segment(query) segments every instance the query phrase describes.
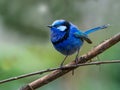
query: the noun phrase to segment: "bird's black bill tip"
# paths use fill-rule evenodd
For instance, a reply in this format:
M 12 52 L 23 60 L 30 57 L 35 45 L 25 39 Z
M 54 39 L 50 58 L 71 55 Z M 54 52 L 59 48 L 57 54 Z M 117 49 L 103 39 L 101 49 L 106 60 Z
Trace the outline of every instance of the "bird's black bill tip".
M 52 25 L 48 25 L 47 27 L 52 28 Z

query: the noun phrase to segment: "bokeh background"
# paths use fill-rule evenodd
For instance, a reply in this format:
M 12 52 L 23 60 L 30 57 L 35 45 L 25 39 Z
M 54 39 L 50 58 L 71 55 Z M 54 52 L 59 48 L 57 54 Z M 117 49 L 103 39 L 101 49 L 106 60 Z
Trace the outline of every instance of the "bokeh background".
M 101 25 L 110 23 L 111 25 L 109 28 L 101 31 L 96 32 L 90 35 L 91 40 L 92 38 L 93 44 L 91 45 L 85 43 L 81 50 L 80 55 L 85 53 L 101 42 L 107 39 L 120 32 L 119 27 L 120 29 L 120 0 L 0 0 L 0 80 L 36 71 L 54 67 L 58 67 L 62 60 L 65 57 L 55 50 L 52 45 L 49 38 L 49 30 L 46 26 L 50 24 L 57 19 L 65 19 L 72 22 L 79 27 L 83 31 L 90 28 Z M 108 64 L 110 65 L 90 66 L 81 67 L 75 70 L 75 75 L 73 76 L 69 73 L 58 79 L 44 86 L 37 90 L 95 90 L 120 90 L 120 64 Z M 38 75 L 36 76 L 30 77 L 6 83 L 0 85 L 0 90 L 17 90 L 21 87 L 30 82 L 44 75 Z M 100 61 L 107 60 L 111 60 L 120 59 L 120 43 L 118 43 L 100 55 L 99 54 Z M 71 55 L 66 62 L 67 63 L 74 59 L 75 55 Z M 96 57 L 93 61 L 97 61 Z

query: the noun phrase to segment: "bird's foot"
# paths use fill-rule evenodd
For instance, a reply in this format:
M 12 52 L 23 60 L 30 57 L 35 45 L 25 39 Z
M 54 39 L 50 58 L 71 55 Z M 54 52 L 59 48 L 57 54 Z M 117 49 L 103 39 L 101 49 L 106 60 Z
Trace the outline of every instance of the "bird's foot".
M 76 57 L 74 61 L 76 66 L 77 66 L 78 62 L 78 57 Z M 72 75 L 74 75 L 74 70 L 72 70 Z
M 62 62 L 59 67 L 61 70 L 63 66 Z
M 78 62 L 78 57 L 76 57 L 75 59 L 75 63 L 77 66 Z

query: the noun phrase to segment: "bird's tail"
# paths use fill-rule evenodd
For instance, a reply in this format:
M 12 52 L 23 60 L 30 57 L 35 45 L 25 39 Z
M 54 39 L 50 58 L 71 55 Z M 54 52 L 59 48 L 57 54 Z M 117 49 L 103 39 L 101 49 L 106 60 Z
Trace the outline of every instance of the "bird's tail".
M 89 34 L 94 32 L 100 30 L 107 28 L 109 28 L 107 27 L 111 25 L 110 24 L 106 24 L 106 25 L 99 26 L 85 31 L 84 33 L 88 35 Z

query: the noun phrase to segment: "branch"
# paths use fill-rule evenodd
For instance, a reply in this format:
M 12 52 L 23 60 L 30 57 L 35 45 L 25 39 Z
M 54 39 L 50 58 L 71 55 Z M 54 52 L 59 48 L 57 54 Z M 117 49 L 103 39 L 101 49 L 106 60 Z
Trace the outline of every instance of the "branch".
M 49 72 L 56 70 L 66 70 L 75 68 L 80 66 L 84 66 L 95 65 L 107 64 L 116 63 L 120 63 L 120 60 L 114 60 L 110 61 L 99 61 L 86 63 L 74 65 L 69 66 L 65 66 L 61 67 L 48 69 L 35 72 L 34 72 L 27 74 L 22 75 L 15 77 L 10 78 L 3 80 L 0 81 L 0 85 L 1 84 L 12 81 L 17 80 L 23 78 L 32 76 L 36 75 L 40 75 L 44 73 Z
M 78 59 L 78 64 L 85 63 L 91 59 L 95 57 L 109 48 L 120 41 L 120 33 L 107 40 L 102 43 L 90 51 L 86 54 L 82 56 Z M 33 90 L 38 88 L 49 83 L 50 82 L 56 79 L 69 72 L 78 67 L 76 67 L 69 69 L 65 70 L 59 69 L 61 70 L 56 70 L 47 75 L 44 76 L 30 83 L 21 89 L 22 90 Z M 64 66 L 68 66 L 75 65 L 75 63 L 73 60 L 72 62 Z

